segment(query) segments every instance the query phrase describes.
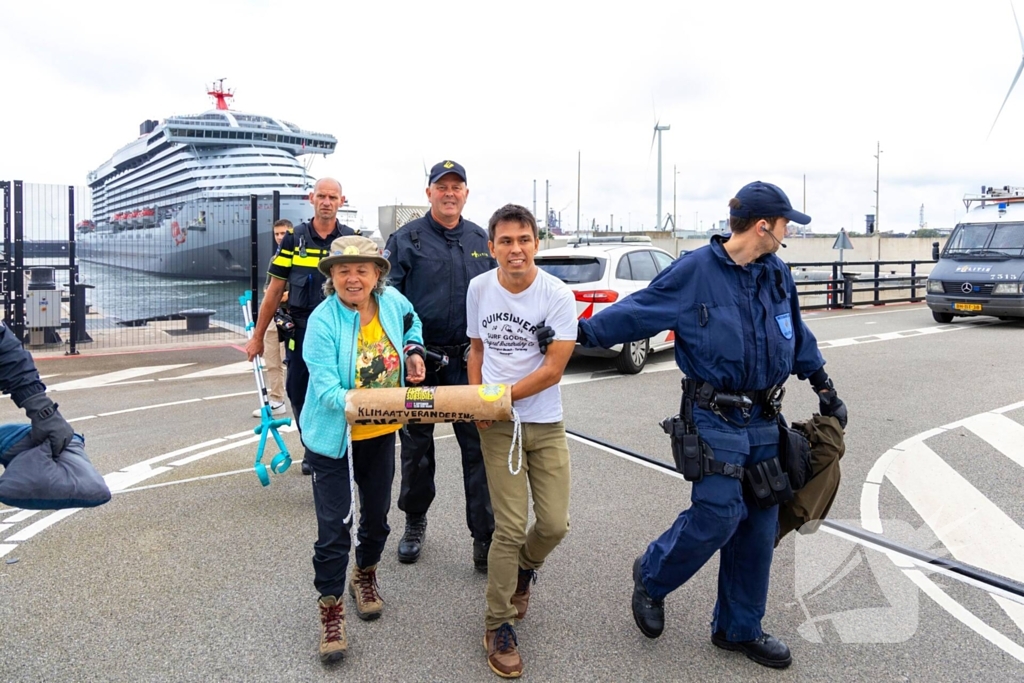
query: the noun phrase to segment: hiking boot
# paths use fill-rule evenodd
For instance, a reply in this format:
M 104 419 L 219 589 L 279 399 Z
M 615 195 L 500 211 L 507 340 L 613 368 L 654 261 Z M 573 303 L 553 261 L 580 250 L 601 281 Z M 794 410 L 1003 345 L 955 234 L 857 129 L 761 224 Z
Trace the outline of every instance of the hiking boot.
M 486 573 L 488 565 L 488 557 L 491 541 L 482 541 L 474 540 L 473 547 L 473 558 L 474 568 L 478 571 Z
M 536 571 L 532 570 L 519 568 L 517 586 L 515 591 L 511 598 L 511 603 L 517 610 L 516 620 L 521 620 L 525 617 L 529 603 L 530 593 L 530 583 L 536 583 Z
M 344 605 L 333 596 L 322 596 L 318 602 L 321 626 L 321 634 L 319 648 L 319 655 L 321 662 L 327 663 L 339 661 L 343 658 L 347 649 L 347 640 L 344 621 Z
M 649 594 L 642 581 L 641 564 L 642 556 L 638 556 L 634 562 L 633 571 L 634 589 L 632 599 L 632 610 L 635 622 L 643 634 L 649 638 L 657 638 L 662 634 L 664 627 L 664 613 L 663 600 L 655 600 Z
M 365 569 L 355 567 L 349 585 L 349 592 L 355 602 L 358 617 L 363 620 L 372 620 L 381 616 L 384 602 L 379 593 L 376 577 L 376 565 Z
M 711 638 L 713 644 L 722 649 L 742 652 L 750 659 L 762 665 L 774 668 L 786 668 L 791 664 L 792 660 L 789 648 L 777 638 L 766 633 L 762 633 L 760 637 L 750 641 L 737 642 L 727 641 L 724 632 L 715 632 Z
M 414 516 L 408 515 L 406 521 L 406 527 L 403 536 L 398 545 L 398 558 L 401 563 L 410 564 L 415 563 L 419 558 L 425 538 L 427 520 L 425 515 Z
M 484 646 L 488 654 L 488 664 L 495 673 L 504 678 L 517 678 L 522 675 L 523 667 L 522 659 L 518 651 L 518 643 L 516 634 L 511 624 L 505 623 L 495 630 L 489 630 L 485 631 Z

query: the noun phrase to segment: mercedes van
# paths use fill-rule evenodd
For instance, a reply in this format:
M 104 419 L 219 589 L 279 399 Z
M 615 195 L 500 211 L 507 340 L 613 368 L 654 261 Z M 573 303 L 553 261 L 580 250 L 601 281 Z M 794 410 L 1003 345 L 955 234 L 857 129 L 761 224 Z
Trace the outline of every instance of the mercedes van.
M 964 196 L 967 215 L 954 229 L 941 252 L 938 243 L 933 244 L 933 259 L 937 261 L 927 280 L 926 302 L 937 322 L 948 323 L 961 316 L 995 316 L 1005 320 L 1024 319 L 1024 203 L 1024 187 L 982 187 L 982 194 Z

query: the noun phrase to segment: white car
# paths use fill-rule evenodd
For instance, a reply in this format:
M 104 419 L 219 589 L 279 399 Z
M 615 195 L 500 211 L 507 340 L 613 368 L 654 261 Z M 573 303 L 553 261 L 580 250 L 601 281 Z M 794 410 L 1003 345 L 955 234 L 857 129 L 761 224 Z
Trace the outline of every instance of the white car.
M 650 237 L 623 235 L 616 236 L 572 238 L 567 246 L 541 250 L 534 259 L 540 268 L 562 280 L 574 291 L 578 319 L 584 319 L 632 293 L 644 288 L 662 270 L 673 262 L 671 254 L 652 246 Z M 575 355 L 614 358 L 616 366 L 621 373 L 634 374 L 640 372 L 646 363 L 650 353 L 670 348 L 674 346 L 674 333 L 668 331 L 651 338 L 609 348 L 588 348 L 577 344 Z

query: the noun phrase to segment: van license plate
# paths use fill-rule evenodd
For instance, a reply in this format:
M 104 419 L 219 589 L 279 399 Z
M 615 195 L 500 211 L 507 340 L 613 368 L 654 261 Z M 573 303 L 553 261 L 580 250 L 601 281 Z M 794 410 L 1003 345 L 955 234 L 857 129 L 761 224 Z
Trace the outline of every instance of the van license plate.
M 971 311 L 982 311 L 982 304 L 962 303 L 954 303 L 954 310 Z

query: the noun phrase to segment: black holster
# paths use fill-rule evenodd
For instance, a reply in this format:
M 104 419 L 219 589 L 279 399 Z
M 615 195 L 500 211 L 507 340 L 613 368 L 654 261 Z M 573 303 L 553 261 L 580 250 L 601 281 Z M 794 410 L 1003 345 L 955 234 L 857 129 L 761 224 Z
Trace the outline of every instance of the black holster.
M 743 479 L 744 467 L 715 460 L 713 450 L 700 436 L 693 418 L 693 405 L 697 398 L 693 391 L 693 383 L 688 387 L 684 379 L 683 392 L 679 414 L 665 419 L 660 423 L 662 428 L 670 437 L 673 457 L 677 471 L 681 473 L 685 480 L 693 482 L 702 481 L 704 474 L 720 474 L 739 479 Z
M 295 322 L 289 313 L 284 308 L 278 307 L 275 312 L 273 321 L 277 328 L 279 337 L 283 340 L 289 339 L 293 336 L 295 327 Z

